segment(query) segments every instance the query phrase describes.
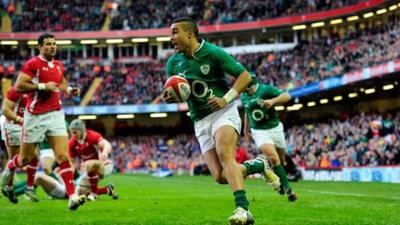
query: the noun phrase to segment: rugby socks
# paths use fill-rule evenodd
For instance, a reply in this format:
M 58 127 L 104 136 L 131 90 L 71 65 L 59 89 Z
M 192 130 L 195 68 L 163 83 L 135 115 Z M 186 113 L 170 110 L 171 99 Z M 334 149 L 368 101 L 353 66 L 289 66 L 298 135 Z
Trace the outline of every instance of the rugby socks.
M 13 186 L 14 175 L 12 176 L 11 177 L 7 185 L 10 189 L 11 190 Z
M 15 169 L 20 166 L 18 162 L 18 158 L 19 154 L 16 154 L 7 164 L 6 166 L 10 173 L 14 173 Z M 11 175 L 10 180 L 9 180 L 7 185 L 10 190 L 13 188 L 13 181 L 14 175 Z
M 246 175 L 249 175 L 257 173 L 262 173 L 264 170 L 264 163 L 260 160 L 247 160 L 249 161 L 245 161 L 243 164 L 246 168 Z
M 28 163 L 27 170 L 27 189 L 32 190 L 34 190 L 34 181 L 36 172 L 38 165 L 38 158 L 33 158 L 29 164 Z
M 23 181 L 19 182 L 14 185 L 14 189 L 16 196 L 19 196 L 25 193 L 27 188 L 27 183 L 26 181 Z
M 109 194 L 108 191 L 107 187 L 99 187 L 98 189 L 97 187 L 97 191 L 96 194 L 99 195 L 105 194 Z
M 21 167 L 18 162 L 18 160 L 19 154 L 16 154 L 7 164 L 7 168 L 11 171 L 15 171 L 16 168 L 20 168 Z
M 287 177 L 287 175 L 283 166 L 282 165 L 281 163 L 280 165 L 276 166 L 273 167 L 273 170 L 276 175 L 280 178 L 280 181 L 283 187 L 287 190 L 290 188 L 289 183 Z
M 69 197 L 74 194 L 75 189 L 74 186 L 74 174 L 69 161 L 68 160 L 59 164 L 60 172 L 59 172 L 62 179 L 65 185 L 66 189 L 66 193 L 68 197 Z
M 235 204 L 236 208 L 239 207 L 244 208 L 242 209 L 248 210 L 249 206 L 249 201 L 247 199 L 245 190 L 238 190 L 233 193 L 234 197 Z

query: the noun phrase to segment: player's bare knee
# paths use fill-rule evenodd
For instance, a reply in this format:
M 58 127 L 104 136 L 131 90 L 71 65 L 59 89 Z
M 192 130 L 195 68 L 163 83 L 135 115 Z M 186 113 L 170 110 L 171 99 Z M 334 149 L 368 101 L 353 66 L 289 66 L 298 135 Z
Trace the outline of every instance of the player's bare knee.
M 225 137 L 223 138 L 219 138 L 216 142 L 216 147 L 221 149 L 225 149 L 236 148 L 236 139 L 234 139 L 229 137 Z
M 272 154 L 268 156 L 269 161 L 275 166 L 280 164 L 280 160 L 278 156 L 279 155 L 273 154 Z

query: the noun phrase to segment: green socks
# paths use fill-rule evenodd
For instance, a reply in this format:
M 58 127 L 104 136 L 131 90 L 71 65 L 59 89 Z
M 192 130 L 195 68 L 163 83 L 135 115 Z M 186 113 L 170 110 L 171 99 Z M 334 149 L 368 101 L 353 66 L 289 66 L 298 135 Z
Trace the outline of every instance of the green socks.
M 277 166 L 275 166 L 274 165 L 273 170 L 276 175 L 280 178 L 280 181 L 283 187 L 287 190 L 290 188 L 286 173 L 283 166 L 281 164 Z
M 236 207 L 240 207 L 246 210 L 248 210 L 249 205 L 249 201 L 247 199 L 245 190 L 238 190 L 233 193 L 235 201 L 235 205 Z
M 257 173 L 262 173 L 264 170 L 264 163 L 262 161 L 258 160 L 248 160 L 250 161 L 246 161 L 242 164 L 246 167 L 246 174 L 249 175 Z
M 16 195 L 17 196 L 21 195 L 25 193 L 26 189 L 27 185 L 26 187 L 27 182 L 25 181 L 21 181 L 14 185 L 14 191 Z

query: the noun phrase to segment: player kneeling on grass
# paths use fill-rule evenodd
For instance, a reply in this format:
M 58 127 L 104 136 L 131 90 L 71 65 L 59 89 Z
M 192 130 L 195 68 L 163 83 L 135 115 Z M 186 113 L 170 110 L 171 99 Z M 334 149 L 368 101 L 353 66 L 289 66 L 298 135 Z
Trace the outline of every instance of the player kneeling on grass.
M 295 201 L 297 197 L 294 191 L 290 187 L 285 170 L 282 164 L 285 162 L 285 150 L 286 146 L 283 125 L 280 121 L 277 113 L 274 108 L 274 104 L 283 104 L 289 101 L 291 97 L 288 92 L 284 92 L 273 86 L 256 82 L 256 78 L 252 74 L 253 78 L 254 84 L 247 88 L 241 97 L 241 100 L 245 108 L 244 127 L 245 138 L 248 142 L 250 138 L 249 128 L 251 128 L 251 134 L 257 146 L 268 159 L 272 163 L 274 172 L 280 177 L 281 185 L 278 192 L 283 195 L 287 193 L 289 201 Z
M 75 158 L 79 158 L 83 165 L 82 170 L 83 168 L 82 174 L 77 183 L 77 192 L 80 193 L 84 192 L 88 195 L 88 199 L 92 200 L 96 199 L 98 195 L 105 194 L 111 195 L 113 199 L 117 199 L 118 195 L 111 184 L 106 187 L 98 187 L 98 180 L 111 173 L 113 169 L 113 162 L 108 158 L 112 150 L 111 144 L 98 133 L 85 127 L 83 121 L 76 119 L 71 122 L 70 127 L 72 134 L 72 136 L 69 141 L 69 153 L 72 161 L 75 161 Z

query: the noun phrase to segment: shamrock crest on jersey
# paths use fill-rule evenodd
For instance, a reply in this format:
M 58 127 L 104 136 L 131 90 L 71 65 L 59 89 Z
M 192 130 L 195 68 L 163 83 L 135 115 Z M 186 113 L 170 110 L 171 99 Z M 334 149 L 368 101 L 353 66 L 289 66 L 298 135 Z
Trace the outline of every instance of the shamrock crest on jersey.
M 201 72 L 205 75 L 208 75 L 210 71 L 210 65 L 206 64 L 204 66 L 203 64 L 200 68 Z

